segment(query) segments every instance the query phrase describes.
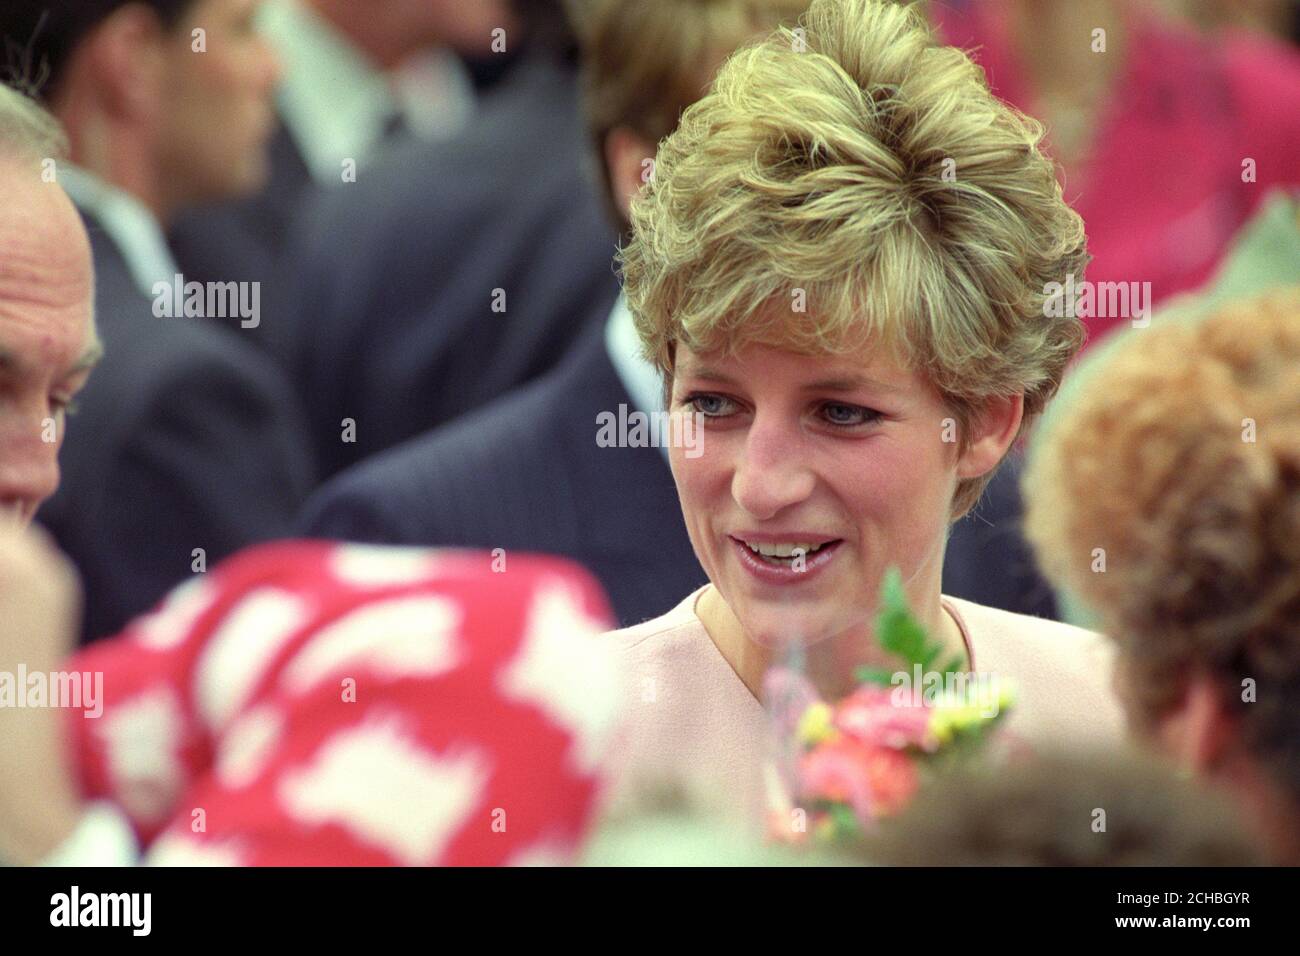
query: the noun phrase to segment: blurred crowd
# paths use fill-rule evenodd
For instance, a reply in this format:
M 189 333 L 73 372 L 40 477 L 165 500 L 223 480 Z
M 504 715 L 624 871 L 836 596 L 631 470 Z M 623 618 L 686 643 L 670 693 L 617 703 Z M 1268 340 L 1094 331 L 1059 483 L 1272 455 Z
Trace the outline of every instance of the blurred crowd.
M 729 207 L 701 211 L 698 197 L 782 188 L 755 148 L 752 168 L 713 193 L 690 162 L 690 137 L 727 143 L 725 123 L 708 111 L 766 106 L 703 100 L 724 60 L 783 24 L 797 44 L 807 0 L 0 0 L 0 506 L 49 538 L 7 531 L 0 546 L 0 668 L 54 671 L 71 654 L 70 668 L 105 675 L 101 720 L 10 733 L 0 756 L 0 853 L 22 861 L 111 859 L 71 837 L 92 799 L 126 811 L 125 859 L 147 847 L 155 862 L 453 863 L 562 862 L 592 833 L 606 759 L 653 752 L 655 768 L 700 757 L 741 778 L 759 765 L 746 742 L 762 717 L 761 669 L 746 649 L 762 613 L 740 610 L 728 565 L 693 515 L 720 513 L 701 471 L 647 443 L 597 441 L 601 418 L 671 412 L 687 357 L 655 346 L 727 335 L 699 317 L 719 278 L 690 256 L 759 261 L 766 247 L 717 230 Z M 1123 760 L 1052 751 L 1013 774 L 981 769 L 925 793 L 891 828 L 826 854 L 826 863 L 1219 864 L 1300 861 L 1300 4 L 1293 0 L 933 0 L 915 5 L 941 43 L 967 50 L 1005 113 L 989 108 L 987 130 L 1025 123 L 1036 165 L 968 197 L 982 209 L 1014 210 L 1033 240 L 1020 260 L 973 228 L 953 262 L 1006 260 L 1007 283 L 1046 276 L 1052 263 L 1086 262 L 1089 304 L 1069 290 L 1057 354 L 1017 391 L 970 498 L 939 530 L 932 610 L 972 666 L 1005 660 L 1025 687 L 1026 734 L 1127 735 Z M 704 822 L 695 801 L 625 792 L 588 849 L 592 863 L 787 862 L 786 848 L 760 848 Z M 498 840 L 488 818 L 386 822 L 402 803 L 353 795 L 362 824 L 338 827 L 338 803 L 321 797 L 359 765 L 370 766 L 376 791 L 435 794 L 446 806 L 531 807 Z M 1112 636 L 1117 702 L 1082 641 L 1076 658 L 990 642 L 977 665 L 983 608 L 1007 635 L 1041 621 L 1060 648 L 1091 627 Z M 755 469 L 714 484 L 758 524 L 780 509 L 776 456 L 762 488 Z M 365 659 L 384 709 L 344 719 L 334 710 L 339 662 Z M 1000 146 L 954 140 L 957 183 L 1014 162 Z M 668 693 L 669 730 L 613 731 L 628 703 Z M 425 758 L 469 740 L 515 774 Z M 877 161 L 836 141 L 796 144 L 810 176 L 843 149 L 868 168 Z M 708 660 L 687 645 L 680 602 L 705 588 L 699 605 Z M 1112 805 L 1109 843 L 1068 821 Z M 202 842 L 179 807 L 224 807 Z M 870 495 L 919 494 L 870 471 L 857 478 Z M 1265 701 L 1244 715 L 1226 705 L 1247 678 Z M 776 390 L 787 370 L 775 363 L 737 366 Z M 717 756 L 682 739 L 685 726 L 729 747 Z M 64 751 L 70 770 L 19 773 Z M 731 612 L 710 619 L 709 595 L 721 593 Z M 924 81 L 882 82 L 903 98 Z M 324 741 L 333 749 L 313 764 L 301 756 Z

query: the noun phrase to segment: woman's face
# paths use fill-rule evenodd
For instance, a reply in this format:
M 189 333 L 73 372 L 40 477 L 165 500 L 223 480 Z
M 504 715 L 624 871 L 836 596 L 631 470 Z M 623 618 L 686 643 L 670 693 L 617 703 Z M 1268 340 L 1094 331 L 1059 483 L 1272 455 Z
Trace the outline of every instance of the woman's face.
M 189 202 L 221 199 L 247 194 L 261 188 L 268 174 L 267 142 L 274 126 L 273 93 L 279 78 L 279 66 L 271 49 L 254 30 L 253 19 L 261 0 L 198 0 L 169 34 L 164 57 L 164 120 L 161 141 L 165 156 L 165 170 L 174 194 Z M 204 30 L 204 52 L 195 51 L 194 29 Z
M 672 391 L 672 413 L 704 416 L 700 449 L 672 448 L 670 457 L 689 534 L 706 573 L 752 640 L 773 648 L 793 641 L 806 646 L 873 622 L 881 578 L 890 564 L 899 566 L 913 601 L 932 590 L 936 599 L 951 505 L 959 477 L 955 418 L 935 388 L 876 349 L 845 356 L 807 357 L 755 344 L 730 357 L 697 354 L 678 344 Z M 754 548 L 788 555 L 802 545 L 805 557 L 763 556 Z

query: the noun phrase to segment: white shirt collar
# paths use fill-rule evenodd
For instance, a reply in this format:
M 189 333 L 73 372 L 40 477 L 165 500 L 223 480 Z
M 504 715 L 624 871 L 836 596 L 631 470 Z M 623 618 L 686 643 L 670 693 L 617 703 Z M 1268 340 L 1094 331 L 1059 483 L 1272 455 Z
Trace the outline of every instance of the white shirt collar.
M 144 295 L 152 297 L 155 284 L 161 282 L 172 283 L 178 269 L 157 219 L 145 205 L 129 193 L 106 182 L 90 172 L 65 163 L 58 169 L 59 182 L 76 205 L 92 217 L 108 236 L 124 260 L 135 284 Z
M 472 105 L 472 88 L 463 66 L 449 53 L 437 51 L 416 58 L 410 66 L 392 77 L 386 76 L 352 43 L 322 17 L 294 0 L 273 0 L 259 8 L 258 29 L 278 53 L 284 77 L 277 95 L 278 112 L 315 181 L 324 184 L 339 183 L 343 160 L 352 159 L 359 167 L 372 157 L 383 140 L 388 123 L 399 114 L 415 134 L 431 138 L 448 135 L 463 126 Z
M 635 410 L 650 414 L 664 410 L 663 395 L 663 379 L 657 368 L 642 355 L 642 345 L 624 295 L 620 291 L 605 325 L 605 344 L 607 353 L 618 377 L 631 399 Z M 660 447 L 667 458 L 668 449 L 666 444 Z

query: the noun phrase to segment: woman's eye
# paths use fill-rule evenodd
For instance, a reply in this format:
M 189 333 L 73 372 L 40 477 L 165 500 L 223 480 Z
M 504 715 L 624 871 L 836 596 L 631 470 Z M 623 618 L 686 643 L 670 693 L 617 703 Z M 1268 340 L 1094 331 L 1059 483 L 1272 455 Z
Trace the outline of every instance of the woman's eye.
M 732 413 L 734 404 L 731 400 L 719 395 L 705 393 L 689 396 L 686 401 L 698 412 L 707 417 L 720 417 Z
M 828 403 L 822 406 L 822 411 L 826 421 L 833 425 L 841 427 L 849 427 L 872 423 L 882 418 L 880 413 L 865 407 L 842 403 Z

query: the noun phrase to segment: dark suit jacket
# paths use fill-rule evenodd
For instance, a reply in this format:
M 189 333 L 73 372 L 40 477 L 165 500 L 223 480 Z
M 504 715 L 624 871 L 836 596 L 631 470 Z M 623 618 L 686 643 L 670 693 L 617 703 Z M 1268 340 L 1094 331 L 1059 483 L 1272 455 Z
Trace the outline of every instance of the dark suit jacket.
M 229 332 L 196 318 L 156 318 L 149 298 L 138 291 L 118 250 L 92 219 L 87 219 L 95 260 L 97 324 L 107 353 L 78 400 L 79 412 L 70 420 L 61 454 L 62 485 L 37 515 L 81 571 L 86 593 L 83 641 L 112 634 L 192 573 L 193 549 L 203 548 L 208 567 L 249 543 L 283 536 L 311 486 L 312 470 L 302 436 L 301 414 L 280 372 L 264 356 Z
M 168 241 L 179 266 L 188 279 L 200 281 L 277 281 L 285 265 L 284 258 L 295 224 L 301 212 L 319 190 L 304 157 L 287 128 L 281 122 L 268 143 L 269 178 L 266 184 L 254 196 L 199 205 L 180 213 L 168 231 Z M 486 95 L 518 65 L 519 55 L 491 55 L 466 63 L 472 81 L 480 95 Z M 386 142 L 395 145 L 411 138 L 400 125 Z M 241 329 L 244 337 L 261 346 L 265 337 L 256 330 Z
M 607 590 L 620 623 L 626 626 L 666 612 L 706 580 L 688 540 L 671 472 L 659 448 L 602 448 L 597 445 L 597 414 L 632 403 L 607 356 L 602 335 L 593 330 L 562 365 L 543 378 L 443 428 L 391 450 L 337 477 L 314 496 L 305 510 L 302 527 L 308 535 L 379 543 L 504 548 L 508 565 L 511 552 L 545 552 L 573 558 L 593 571 Z
M 589 165 L 573 69 L 545 58 L 521 64 L 488 100 L 466 134 L 454 141 L 395 150 L 360 173 L 358 182 L 320 193 L 288 258 L 302 267 L 289 287 L 286 305 L 267 308 L 267 331 L 295 374 L 309 414 L 319 464 L 325 476 L 450 420 L 553 368 L 589 323 L 601 322 L 618 289 L 611 262 L 616 242 Z M 341 441 L 343 419 L 355 420 L 355 443 Z M 494 311 L 494 289 L 504 291 L 504 311 Z

